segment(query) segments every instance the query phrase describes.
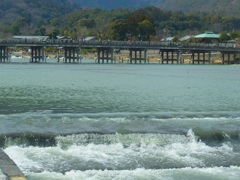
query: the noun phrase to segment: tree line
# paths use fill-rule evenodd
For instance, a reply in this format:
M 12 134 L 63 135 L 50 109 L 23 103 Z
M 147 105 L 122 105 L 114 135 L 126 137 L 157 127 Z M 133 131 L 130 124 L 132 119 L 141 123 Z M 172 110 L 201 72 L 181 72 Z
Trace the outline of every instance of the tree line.
M 236 17 L 223 16 L 220 14 L 194 13 L 174 12 L 160 9 L 160 8 L 150 6 L 148 7 L 140 8 L 135 10 L 123 9 L 117 9 L 109 11 L 100 9 L 82 9 L 57 18 L 50 19 L 45 23 L 40 26 L 39 25 L 32 28 L 31 35 L 48 35 L 52 38 L 56 38 L 58 35 L 71 37 L 73 39 L 83 38 L 89 36 L 95 36 L 99 39 L 104 40 L 138 40 L 142 41 L 157 40 L 167 37 L 180 37 L 186 35 L 193 35 L 207 31 L 211 31 L 222 34 L 221 39 L 223 41 L 227 39 L 231 39 L 240 37 L 239 31 L 240 29 L 240 18 Z M 14 26 L 16 32 L 21 33 L 21 27 Z M 176 41 L 179 38 L 175 38 Z M 13 35 L 14 31 L 12 31 Z

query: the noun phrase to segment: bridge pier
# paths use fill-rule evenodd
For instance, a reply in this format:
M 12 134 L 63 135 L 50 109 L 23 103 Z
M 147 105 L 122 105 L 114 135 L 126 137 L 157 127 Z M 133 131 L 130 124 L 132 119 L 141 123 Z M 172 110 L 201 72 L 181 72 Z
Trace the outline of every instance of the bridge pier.
M 202 51 L 198 50 L 196 51 L 192 51 L 192 57 L 191 55 L 192 60 L 192 64 L 196 64 L 194 63 L 201 64 L 206 64 L 206 63 L 210 64 L 211 60 L 211 51 Z M 208 56 L 209 57 L 206 57 L 206 53 Z
M 77 62 L 80 63 L 80 49 L 77 47 L 64 47 L 64 62 L 67 63 L 73 63 Z
M 135 65 L 137 62 L 137 61 L 141 64 L 142 62 L 146 64 L 147 62 L 147 50 L 145 49 L 129 49 L 130 53 L 129 55 L 131 65 L 134 61 Z
M 31 63 L 35 63 L 39 62 L 43 61 L 41 62 L 46 62 L 44 50 L 44 47 L 40 46 L 34 46 L 32 47 L 31 48 Z
M 221 52 L 222 58 L 222 63 L 225 64 L 240 64 L 240 58 L 236 56 L 240 54 L 239 53 L 230 51 L 223 51 Z
M 97 48 L 97 63 L 102 63 L 104 64 L 106 60 L 106 63 L 109 63 L 109 60 L 112 64 L 114 61 L 114 55 L 113 55 L 114 53 L 113 48 Z
M 161 61 L 163 65 L 165 61 L 166 64 L 169 64 L 170 61 L 173 65 L 175 61 L 178 64 L 180 61 L 180 51 L 176 49 L 160 49 L 161 55 Z
M 8 47 L 6 46 L 0 46 L 0 63 L 5 62 L 3 63 L 8 62 L 9 62 L 10 58 L 9 59 Z

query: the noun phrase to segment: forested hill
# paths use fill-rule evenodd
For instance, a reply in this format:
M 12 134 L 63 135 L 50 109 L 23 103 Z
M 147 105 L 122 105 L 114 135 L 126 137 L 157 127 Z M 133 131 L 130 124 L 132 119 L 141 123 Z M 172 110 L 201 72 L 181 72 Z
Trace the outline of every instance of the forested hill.
M 240 14 L 240 10 L 239 12 L 240 6 L 240 0 L 163 0 L 163 2 L 156 6 L 163 8 L 162 9 L 172 10 L 173 11 L 194 12 L 204 12 L 210 14 L 216 13 L 221 14 L 228 16 L 239 16 Z
M 149 5 L 156 6 L 158 6 L 163 0 L 74 0 L 77 2 L 83 7 L 99 8 L 104 9 L 110 10 L 112 9 L 121 8 L 134 9 Z
M 227 15 L 232 14 L 237 14 L 236 8 L 240 7 L 240 0 L 16 0 L 0 0 L 0 39 L 16 35 L 48 35 L 54 39 L 58 35 L 68 36 L 74 39 L 87 36 L 96 36 L 100 39 L 104 39 L 125 40 L 130 38 L 135 39 L 147 40 L 152 39 L 158 40 L 166 36 L 175 36 L 183 34 L 194 34 L 208 30 L 216 32 L 232 32 L 240 31 L 240 20 L 239 16 L 231 17 Z M 200 11 L 205 11 L 210 13 L 197 13 Z M 116 9 L 108 10 L 112 7 L 116 7 Z M 101 7 L 106 9 L 93 8 L 96 7 Z M 179 12 L 166 10 L 171 9 Z M 146 5 L 155 5 L 153 6 L 144 6 Z M 92 8 L 83 8 L 88 6 Z M 218 13 L 222 11 L 226 13 Z M 180 13 L 178 10 L 182 10 Z
M 164 10 L 180 11 L 185 12 L 203 12 L 211 14 L 214 13 L 222 14 L 228 16 L 239 16 L 240 14 L 240 0 L 86 0 L 74 0 L 77 2 L 83 7 L 90 7 L 106 9 L 113 9 L 123 7 L 123 8 L 134 9 L 145 6 L 155 6 L 160 8 Z
M 19 18 L 22 19 L 28 19 L 29 21 L 34 20 L 44 20 L 54 18 L 71 12 L 75 10 L 80 8 L 80 4 L 79 6 L 74 0 L 0 0 L 0 12 L 1 20 L 8 21 L 15 20 Z
M 50 19 L 62 16 L 66 14 L 80 9 L 80 5 L 73 0 L 0 0 L 0 37 L 7 33 L 18 34 L 22 32 L 31 33 L 36 26 L 41 26 L 47 23 Z

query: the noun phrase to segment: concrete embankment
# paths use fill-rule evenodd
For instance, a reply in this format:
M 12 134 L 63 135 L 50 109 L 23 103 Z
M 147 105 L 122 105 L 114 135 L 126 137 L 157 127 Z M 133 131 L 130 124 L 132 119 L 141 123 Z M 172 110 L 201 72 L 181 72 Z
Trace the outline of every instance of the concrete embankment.
M 0 169 L 2 173 L 6 176 L 6 180 L 26 180 L 26 177 L 24 175 L 14 162 L 14 161 L 10 159 L 8 155 L 1 149 L 0 150 Z

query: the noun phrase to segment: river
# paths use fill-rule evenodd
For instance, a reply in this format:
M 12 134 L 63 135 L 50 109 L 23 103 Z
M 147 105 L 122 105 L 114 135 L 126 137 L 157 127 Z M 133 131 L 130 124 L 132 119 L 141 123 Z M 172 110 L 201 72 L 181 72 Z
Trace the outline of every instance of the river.
M 29 180 L 40 180 L 51 179 L 55 180 L 94 179 L 114 180 L 131 179 L 159 179 L 163 180 L 176 179 L 192 179 L 199 180 L 212 179 L 221 180 L 230 179 L 234 180 L 240 178 L 240 97 L 240 65 L 173 65 L 151 64 L 98 64 L 88 63 L 77 64 L 49 63 L 43 64 L 21 63 L 1 63 L 0 68 L 0 124 L 0 143 L 1 147 L 19 167 Z

